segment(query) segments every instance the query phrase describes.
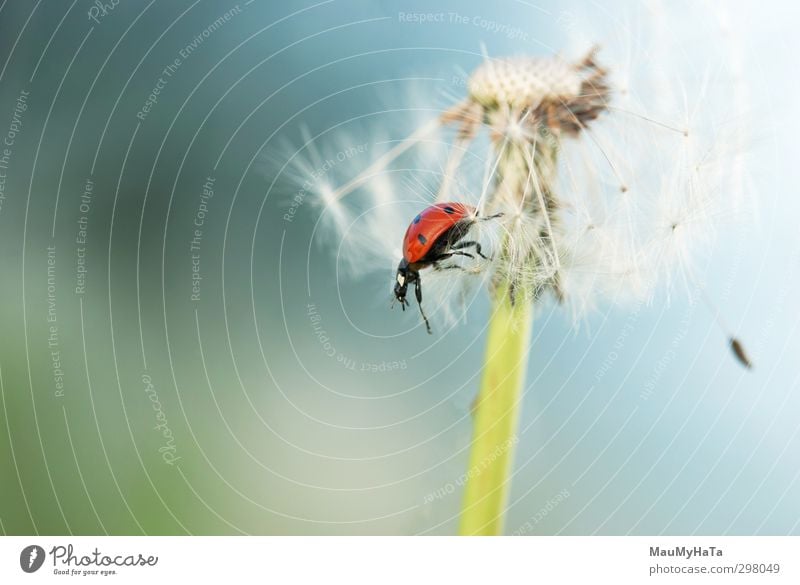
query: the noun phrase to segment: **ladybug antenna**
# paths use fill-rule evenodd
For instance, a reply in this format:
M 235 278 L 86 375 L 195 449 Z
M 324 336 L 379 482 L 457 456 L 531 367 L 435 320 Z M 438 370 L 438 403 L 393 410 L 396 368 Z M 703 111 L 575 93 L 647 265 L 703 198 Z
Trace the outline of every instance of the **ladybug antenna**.
M 397 302 L 399 301 L 402 310 L 405 311 L 406 306 L 408 302 L 406 299 L 397 299 L 399 298 L 393 296 L 391 300 L 390 306 L 391 306 L 392 310 Z

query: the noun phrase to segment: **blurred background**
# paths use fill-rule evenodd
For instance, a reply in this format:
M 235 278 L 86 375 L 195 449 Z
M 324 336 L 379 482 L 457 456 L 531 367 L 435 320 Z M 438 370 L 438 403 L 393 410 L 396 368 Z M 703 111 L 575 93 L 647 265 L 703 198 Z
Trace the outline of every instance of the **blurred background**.
M 456 530 L 471 431 L 469 408 L 478 388 L 488 301 L 479 291 L 466 320 L 427 336 L 412 314 L 388 309 L 393 265 L 356 278 L 303 182 L 351 176 L 375 159 L 378 140 L 401 140 L 423 119 L 465 95 L 464 76 L 488 55 L 548 55 L 599 43 L 616 62 L 643 62 L 680 87 L 707 83 L 716 99 L 738 101 L 736 123 L 747 128 L 745 197 L 756 200 L 758 213 L 721 226 L 700 270 L 708 291 L 751 354 L 756 368 L 747 372 L 734 361 L 709 310 L 680 293 L 629 307 L 601 306 L 575 329 L 568 314 L 549 304 L 538 309 L 506 524 L 508 534 L 783 534 L 800 532 L 799 320 L 800 260 L 796 98 L 799 9 L 795 3 L 720 2 L 386 1 L 268 2 L 23 2 L 0 3 L 0 328 L 0 530 L 7 534 L 453 534 Z M 306 147 L 307 174 L 289 161 L 311 137 L 322 153 L 317 162 Z M 421 168 L 437 157 L 418 149 L 395 166 Z M 660 30 L 658 55 L 649 53 L 651 30 Z

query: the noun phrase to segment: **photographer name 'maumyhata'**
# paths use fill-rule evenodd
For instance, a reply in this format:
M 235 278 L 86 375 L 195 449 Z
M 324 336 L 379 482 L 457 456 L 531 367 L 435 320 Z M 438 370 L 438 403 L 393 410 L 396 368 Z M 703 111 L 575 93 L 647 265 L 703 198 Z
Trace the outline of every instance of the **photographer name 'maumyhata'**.
M 708 547 L 693 546 L 695 547 L 678 546 L 667 548 L 656 547 L 651 546 L 649 549 L 650 556 L 669 557 L 685 557 L 687 560 L 695 557 L 706 557 L 723 556 L 722 549 L 714 546 Z

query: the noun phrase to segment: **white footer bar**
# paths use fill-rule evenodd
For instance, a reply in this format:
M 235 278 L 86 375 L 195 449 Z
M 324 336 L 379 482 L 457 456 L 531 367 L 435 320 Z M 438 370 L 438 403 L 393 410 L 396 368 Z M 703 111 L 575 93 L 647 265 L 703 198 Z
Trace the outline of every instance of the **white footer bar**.
M 502 538 L 406 537 L 43 537 L 0 537 L 0 583 L 66 582 L 79 583 L 164 583 L 185 582 L 189 579 L 218 580 L 288 584 L 345 583 L 349 585 L 368 584 L 456 583 L 460 585 L 507 583 L 536 584 L 585 583 L 643 584 L 697 583 L 768 584 L 800 583 L 800 537 L 506 537 Z

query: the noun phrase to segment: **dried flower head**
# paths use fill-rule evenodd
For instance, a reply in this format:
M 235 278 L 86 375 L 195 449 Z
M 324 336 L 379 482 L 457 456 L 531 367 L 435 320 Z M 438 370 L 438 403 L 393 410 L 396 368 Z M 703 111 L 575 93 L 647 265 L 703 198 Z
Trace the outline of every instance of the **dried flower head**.
M 372 227 L 359 233 L 362 245 L 365 232 L 384 242 L 391 237 L 395 257 L 386 259 L 387 268 L 397 262 L 402 231 L 419 208 L 436 201 L 462 201 L 473 204 L 481 215 L 503 214 L 496 222 L 477 222 L 474 235 L 492 254 L 492 262 L 476 262 L 465 271 L 431 272 L 426 285 L 426 302 L 440 309 L 453 308 L 452 294 L 464 299 L 463 285 L 477 274 L 489 282 L 491 291 L 507 290 L 514 298 L 541 299 L 546 294 L 570 307 L 577 320 L 601 299 L 651 298 L 658 285 L 698 288 L 691 256 L 708 242 L 715 220 L 727 213 L 721 193 L 726 175 L 719 170 L 731 158 L 717 157 L 720 133 L 712 132 L 708 141 L 688 131 L 693 119 L 688 115 L 683 129 L 613 104 L 617 96 L 608 70 L 600 64 L 595 48 L 573 62 L 556 56 L 486 59 L 468 78 L 466 96 L 400 142 L 394 142 L 355 178 L 324 195 L 331 216 L 340 218 L 343 199 L 364 185 L 376 212 Z M 438 185 L 432 188 L 415 177 L 413 181 L 399 184 L 407 193 L 397 194 L 398 182 L 388 180 L 384 170 L 413 146 L 428 141 L 437 130 L 451 128 L 456 131 L 442 166 Z M 388 201 L 419 200 L 418 208 L 403 215 L 386 206 Z M 484 128 L 490 145 L 483 154 L 477 154 Z M 480 179 L 470 175 L 478 165 L 483 169 Z
M 560 282 L 560 265 L 565 251 L 559 242 L 564 240 L 559 216 L 562 205 L 555 192 L 561 136 L 575 137 L 606 109 L 610 93 L 604 69 L 597 65 L 593 50 L 576 64 L 567 62 L 558 57 L 542 58 L 519 57 L 485 61 L 468 79 L 468 98 L 443 114 L 442 123 L 458 125 L 458 137 L 461 142 L 473 139 L 483 122 L 489 127 L 496 160 L 493 187 L 479 203 L 491 213 L 502 213 L 505 236 L 495 272 L 494 284 L 509 282 L 511 294 L 528 293 L 537 296 L 546 289 L 552 290 L 560 301 L 564 295 Z M 459 153 L 454 150 L 448 168 L 457 168 Z M 439 200 L 449 197 L 446 182 L 440 191 Z
M 594 58 L 594 49 L 585 58 L 577 63 L 569 63 L 558 57 L 541 58 L 518 57 L 487 61 L 475 70 L 468 80 L 469 101 L 478 104 L 487 112 L 506 110 L 531 113 L 526 119 L 528 126 L 543 125 L 558 133 L 576 134 L 590 121 L 606 110 L 610 92 L 606 79 L 606 71 L 597 65 Z

